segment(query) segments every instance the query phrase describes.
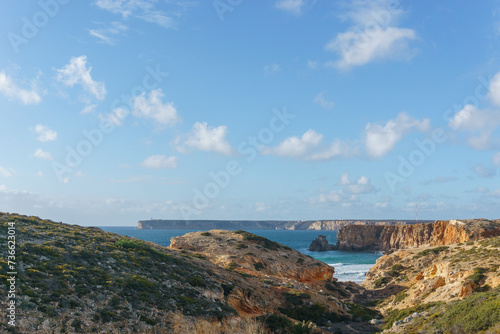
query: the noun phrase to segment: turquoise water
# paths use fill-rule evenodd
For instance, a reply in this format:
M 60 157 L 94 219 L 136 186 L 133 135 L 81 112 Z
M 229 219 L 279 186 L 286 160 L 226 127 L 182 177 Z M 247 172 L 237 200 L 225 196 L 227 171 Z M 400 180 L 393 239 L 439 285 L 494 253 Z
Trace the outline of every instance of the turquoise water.
M 380 253 L 366 252 L 345 252 L 339 251 L 317 252 L 309 252 L 308 248 L 312 240 L 321 234 L 326 236 L 330 244 L 336 243 L 336 231 L 325 231 L 265 230 L 249 230 L 249 232 L 265 237 L 269 239 L 290 247 L 300 252 L 311 256 L 334 267 L 335 271 L 334 277 L 338 278 L 341 281 L 353 281 L 358 283 L 362 282 L 367 271 L 381 255 Z M 134 227 L 101 227 L 103 230 L 140 239 L 153 242 L 163 246 L 169 246 L 171 237 L 179 236 L 194 231 L 186 230 L 141 230 Z

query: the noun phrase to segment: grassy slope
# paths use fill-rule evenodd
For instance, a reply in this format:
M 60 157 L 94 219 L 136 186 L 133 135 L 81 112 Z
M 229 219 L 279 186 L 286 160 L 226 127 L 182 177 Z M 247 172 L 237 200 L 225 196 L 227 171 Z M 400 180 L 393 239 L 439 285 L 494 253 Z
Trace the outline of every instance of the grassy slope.
M 286 333 L 308 333 L 309 330 L 286 319 L 286 314 L 300 321 L 312 320 L 318 323 L 349 320 L 352 316 L 344 311 L 339 315 L 327 311 L 333 305 L 342 304 L 337 297 L 346 293 L 342 285 L 332 290 L 332 284 L 325 282 L 321 288 L 328 292 L 307 291 L 317 300 L 324 299 L 325 303 L 316 305 L 318 309 L 310 310 L 307 306 L 308 300 L 287 300 L 287 294 L 297 289 L 283 287 L 288 280 L 274 284 L 264 281 L 260 277 L 218 267 L 196 253 L 171 250 L 155 244 L 103 231 L 98 228 L 70 225 L 32 217 L 0 213 L 0 261 L 2 265 L 0 295 L 6 295 L 6 276 L 2 274 L 7 272 L 7 231 L 9 222 L 16 222 L 17 310 L 18 329 L 6 326 L 5 309 L 0 310 L 0 330 L 23 333 L 71 333 L 78 332 L 135 333 L 197 333 L 195 326 L 205 319 L 210 321 L 221 320 L 227 324 L 228 319 L 239 314 L 227 304 L 234 291 L 239 291 L 245 301 L 262 309 L 266 315 L 260 318 L 269 328 Z M 268 239 L 246 240 L 261 245 L 277 246 Z M 269 250 L 269 256 L 274 256 L 274 251 Z M 270 306 L 277 305 L 283 312 Z M 280 245 L 279 249 L 286 251 L 285 247 Z
M 233 314 L 234 310 L 219 301 L 204 297 L 203 292 L 207 290 L 223 295 L 222 286 L 213 279 L 214 275 L 195 259 L 184 257 L 157 245 L 105 232 L 97 228 L 74 226 L 31 217 L 0 214 L 0 235 L 7 236 L 7 222 L 14 221 L 16 225 L 18 286 L 18 319 L 27 318 L 34 322 L 33 328 L 40 326 L 45 319 L 49 319 L 49 328 L 67 328 L 71 330 L 83 329 L 90 332 L 106 328 L 106 323 L 115 328 L 126 327 L 139 329 L 147 325 L 168 328 L 167 316 L 169 311 L 192 315 L 219 318 Z M 0 255 L 4 273 L 6 269 L 7 252 L 6 238 L 1 238 Z M 5 285 L 1 285 L 0 294 L 5 295 Z

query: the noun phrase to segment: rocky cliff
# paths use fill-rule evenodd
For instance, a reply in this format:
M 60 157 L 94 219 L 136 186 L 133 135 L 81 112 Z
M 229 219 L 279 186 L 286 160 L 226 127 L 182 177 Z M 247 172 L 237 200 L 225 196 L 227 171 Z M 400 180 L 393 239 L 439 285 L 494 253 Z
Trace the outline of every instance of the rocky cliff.
M 264 220 L 260 221 L 248 220 L 168 220 L 152 219 L 150 220 L 142 220 L 138 222 L 138 229 L 169 229 L 192 230 L 203 230 L 218 229 L 237 230 L 237 229 L 250 230 L 339 230 L 342 226 L 349 225 L 405 225 L 415 223 L 412 221 L 383 220 L 323 220 L 301 221 L 286 221 Z
M 438 221 L 431 223 L 397 226 L 369 226 L 353 225 L 343 226 L 338 233 L 337 238 L 337 248 L 340 250 L 364 250 L 389 252 L 400 249 L 405 249 L 426 246 L 436 246 L 464 242 L 472 240 L 478 240 L 490 237 L 500 235 L 500 220 L 474 219 L 476 220 L 460 220 Z

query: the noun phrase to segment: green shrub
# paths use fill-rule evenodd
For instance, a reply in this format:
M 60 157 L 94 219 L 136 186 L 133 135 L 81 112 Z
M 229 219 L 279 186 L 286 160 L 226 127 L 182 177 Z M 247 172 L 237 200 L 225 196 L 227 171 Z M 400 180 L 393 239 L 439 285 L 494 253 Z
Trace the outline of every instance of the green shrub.
M 296 262 L 298 263 L 296 264 L 301 264 L 305 261 L 304 258 L 299 257 Z
M 497 288 L 489 292 L 485 292 L 474 294 L 463 300 L 454 303 L 447 307 L 444 313 L 438 319 L 436 325 L 438 329 L 449 331 L 451 328 L 455 332 L 476 333 L 481 331 L 485 331 L 500 324 L 500 290 Z
M 302 305 L 304 304 L 303 300 L 306 299 L 310 299 L 311 297 L 309 294 L 296 291 L 288 291 L 283 294 L 285 298 L 286 302 L 287 302 L 293 305 Z
M 386 323 L 384 327 L 382 328 L 387 329 L 388 329 L 392 327 L 393 323 L 396 321 L 401 320 L 410 315 L 416 312 L 421 312 L 426 311 L 438 305 L 439 305 L 443 304 L 440 302 L 436 302 L 432 303 L 422 304 L 416 306 L 400 310 L 394 310 L 390 312 L 389 313 L 385 319 L 384 319 Z
M 338 322 L 344 320 L 343 317 L 336 313 L 327 311 L 325 306 L 317 303 L 310 306 L 296 306 L 293 308 L 279 308 L 280 312 L 294 319 L 301 321 L 311 321 L 321 326 L 326 326 L 328 323 L 328 321 L 333 322 Z
M 426 256 L 432 254 L 437 254 L 444 251 L 446 251 L 450 248 L 447 246 L 438 246 L 438 247 L 427 249 L 418 253 L 416 256 L 417 257 Z
M 253 265 L 255 269 L 255 270 L 260 271 L 262 269 L 264 269 L 264 265 L 260 262 L 254 264 Z
M 374 284 L 375 288 L 378 288 L 384 285 L 385 285 L 390 282 L 390 278 L 386 277 L 382 277 L 374 281 Z
M 197 287 L 206 287 L 207 285 L 205 281 L 199 277 L 197 276 L 193 276 L 188 279 L 188 283 L 192 286 Z
M 485 270 L 487 269 L 479 267 L 474 269 L 474 273 L 466 278 L 465 280 L 472 280 L 474 284 L 479 285 L 485 276 L 483 273 L 487 271 Z
M 403 291 L 403 292 L 398 293 L 395 297 L 394 300 L 395 303 L 398 303 L 402 301 L 407 297 L 408 297 L 408 294 Z
M 203 232 L 202 231 L 201 236 L 211 236 L 211 233 L 207 232 Z
M 349 307 L 350 308 L 349 313 L 353 315 L 354 317 L 362 319 L 364 321 L 368 321 L 378 316 L 379 314 L 380 313 L 367 307 L 363 306 L 353 303 L 348 303 Z
M 235 247 L 237 249 L 245 249 L 249 247 L 242 243 L 237 243 Z

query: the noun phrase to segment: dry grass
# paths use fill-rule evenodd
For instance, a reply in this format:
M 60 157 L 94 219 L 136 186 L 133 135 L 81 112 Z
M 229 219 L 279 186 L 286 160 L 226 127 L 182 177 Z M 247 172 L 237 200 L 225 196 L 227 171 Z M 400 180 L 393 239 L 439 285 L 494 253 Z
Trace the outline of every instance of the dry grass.
M 247 318 L 236 318 L 234 319 L 225 321 L 224 323 L 216 322 L 210 322 L 206 320 L 199 320 L 194 324 L 195 330 L 195 334 L 266 334 L 267 332 L 263 324 L 255 319 Z

